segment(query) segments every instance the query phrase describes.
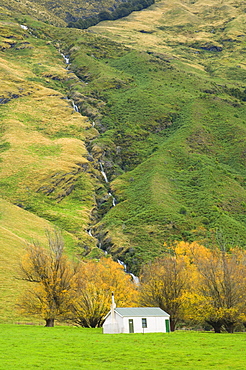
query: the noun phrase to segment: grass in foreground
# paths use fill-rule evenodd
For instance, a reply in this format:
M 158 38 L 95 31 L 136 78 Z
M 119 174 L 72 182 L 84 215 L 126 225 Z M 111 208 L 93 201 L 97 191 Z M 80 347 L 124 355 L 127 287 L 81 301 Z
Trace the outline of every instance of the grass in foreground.
M 103 335 L 100 329 L 86 329 L 71 327 L 60 327 L 50 328 L 27 326 L 0 325 L 0 369 L 55 369 L 73 370 L 78 369 L 125 369 L 129 370 L 178 369 L 194 370 L 199 369 L 205 370 L 210 368 L 222 370 L 234 370 L 245 369 L 246 361 L 245 345 L 246 333 L 228 334 L 219 334 L 200 332 L 178 332 L 167 334 L 141 334 Z

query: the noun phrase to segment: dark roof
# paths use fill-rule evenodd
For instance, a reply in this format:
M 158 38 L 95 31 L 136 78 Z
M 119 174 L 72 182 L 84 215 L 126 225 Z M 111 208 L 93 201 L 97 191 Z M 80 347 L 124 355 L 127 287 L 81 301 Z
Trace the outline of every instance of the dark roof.
M 119 314 L 119 315 L 123 317 L 127 316 L 136 317 L 142 316 L 141 317 L 152 317 L 156 316 L 167 317 L 171 316 L 158 307 L 133 307 L 131 308 L 115 308 L 115 312 Z

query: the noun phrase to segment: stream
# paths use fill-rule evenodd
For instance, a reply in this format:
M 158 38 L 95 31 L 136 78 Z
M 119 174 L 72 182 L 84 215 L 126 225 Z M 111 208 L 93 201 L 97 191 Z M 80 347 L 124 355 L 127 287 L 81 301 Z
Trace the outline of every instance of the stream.
M 133 282 L 137 285 L 139 285 L 139 278 L 132 273 L 128 271 L 127 266 L 124 262 L 118 259 L 117 262 L 124 268 L 124 272 L 128 274 L 132 277 Z M 109 181 L 103 165 L 101 161 L 99 160 L 98 164 L 99 162 L 100 171 L 105 182 L 107 185 Z M 64 60 L 66 64 L 68 69 L 70 62 L 69 56 L 68 56 L 64 54 L 60 51 L 60 53 Z M 107 195 L 112 198 L 112 207 L 115 207 L 117 203 L 116 199 L 111 192 L 110 190 Z M 71 98 L 71 100 L 72 106 L 75 112 L 76 112 L 80 113 L 79 108 Z M 87 232 L 90 237 L 95 238 L 92 233 L 92 228 L 88 228 Z M 98 239 L 98 243 L 97 245 L 99 249 L 103 250 L 105 254 L 105 256 L 108 252 L 102 249 L 102 244 L 101 244 Z M 95 126 L 95 122 L 93 120 L 92 125 L 93 128 Z M 93 159 L 93 156 L 88 152 L 92 157 Z

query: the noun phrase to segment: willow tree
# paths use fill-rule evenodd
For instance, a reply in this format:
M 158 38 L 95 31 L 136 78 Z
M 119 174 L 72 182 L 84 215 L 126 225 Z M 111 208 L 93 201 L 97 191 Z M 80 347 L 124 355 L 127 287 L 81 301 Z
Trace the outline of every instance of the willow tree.
M 186 307 L 185 316 L 195 323 L 208 323 L 213 327 L 214 331 L 219 333 L 223 327 L 229 332 L 233 332 L 236 325 L 245 322 L 246 316 L 246 251 L 238 248 L 231 248 L 228 252 L 217 247 L 211 248 L 207 248 L 195 242 L 191 243 L 179 242 L 175 249 L 176 254 L 186 259 L 186 264 L 189 271 L 191 283 L 189 291 L 187 295 L 189 303 Z
M 47 327 L 53 327 L 56 319 L 62 319 L 67 318 L 70 314 L 71 307 L 75 294 L 75 289 L 74 280 L 75 272 L 71 263 L 64 254 L 64 242 L 59 230 L 52 232 L 47 232 L 47 248 L 43 248 L 37 241 L 27 246 L 26 253 L 23 257 L 20 264 L 20 279 L 27 281 L 30 285 L 19 301 L 19 306 L 24 313 L 40 317 L 44 319 Z
M 183 316 L 184 296 L 188 288 L 189 282 L 188 272 L 185 259 L 181 256 L 167 254 L 166 256 L 156 259 L 151 263 L 143 267 L 140 278 L 140 304 L 144 306 L 155 306 L 159 307 L 170 314 L 170 326 L 172 331 L 174 331 L 178 323 L 182 320 Z
M 237 249 L 232 249 L 229 253 L 215 249 L 210 251 L 206 257 L 201 255 L 194 260 L 199 274 L 199 278 L 197 286 L 197 290 L 201 297 L 203 297 L 203 302 L 200 307 L 199 311 L 203 312 L 204 320 L 214 328 L 215 332 L 220 332 L 223 325 L 228 332 L 233 332 L 235 327 L 240 321 L 244 321 L 246 316 L 246 256 L 245 251 L 241 251 Z
M 136 305 L 138 292 L 136 285 L 132 280 L 130 275 L 125 273 L 123 267 L 118 263 L 114 261 L 109 257 L 104 257 L 97 261 L 88 261 L 80 264 L 76 277 L 77 297 L 73 304 L 73 311 L 74 315 L 73 321 L 79 325 L 86 327 L 99 327 L 103 324 L 104 318 L 110 309 L 112 293 L 114 291 L 115 300 L 118 306 L 123 307 Z

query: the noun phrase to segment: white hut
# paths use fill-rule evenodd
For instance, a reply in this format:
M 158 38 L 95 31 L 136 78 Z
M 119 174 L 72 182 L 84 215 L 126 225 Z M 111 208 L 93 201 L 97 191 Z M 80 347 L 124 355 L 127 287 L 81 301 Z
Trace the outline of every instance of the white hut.
M 121 308 L 116 308 L 115 302 L 112 294 L 112 304 L 110 312 L 106 315 L 104 324 L 103 325 L 103 333 L 107 334 L 126 333 L 151 333 L 164 332 L 162 333 L 170 332 L 170 315 L 158 307 L 143 307 Z

